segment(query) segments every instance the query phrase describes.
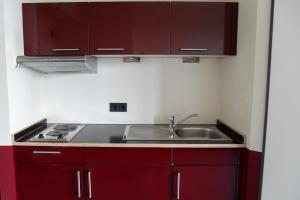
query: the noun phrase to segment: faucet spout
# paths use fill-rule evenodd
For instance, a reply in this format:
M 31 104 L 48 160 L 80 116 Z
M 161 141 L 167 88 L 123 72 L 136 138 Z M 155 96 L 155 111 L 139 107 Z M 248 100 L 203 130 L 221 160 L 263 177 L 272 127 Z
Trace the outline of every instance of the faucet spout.
M 169 127 L 170 137 L 173 138 L 174 138 L 174 136 L 175 128 L 180 124 L 193 117 L 197 117 L 200 115 L 196 113 L 194 114 L 192 114 L 186 117 L 179 122 L 177 123 L 175 123 L 175 116 L 171 116 L 169 119 Z
M 198 117 L 200 115 L 196 113 L 194 114 L 192 114 L 186 117 L 176 124 L 174 124 L 174 128 L 175 127 L 189 119 L 194 117 Z

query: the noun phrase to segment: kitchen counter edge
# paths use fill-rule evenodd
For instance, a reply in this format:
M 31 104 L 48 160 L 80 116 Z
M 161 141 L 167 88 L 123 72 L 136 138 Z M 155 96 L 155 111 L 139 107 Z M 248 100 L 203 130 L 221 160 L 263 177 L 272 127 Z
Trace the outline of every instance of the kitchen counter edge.
M 104 147 L 110 148 L 108 147 L 121 148 L 246 148 L 246 144 L 158 144 L 150 143 L 152 144 L 146 143 L 148 144 L 142 143 L 134 143 L 130 144 L 126 143 L 60 143 L 34 142 L 13 142 L 13 146 L 34 146 L 65 147 L 101 147 L 106 148 Z

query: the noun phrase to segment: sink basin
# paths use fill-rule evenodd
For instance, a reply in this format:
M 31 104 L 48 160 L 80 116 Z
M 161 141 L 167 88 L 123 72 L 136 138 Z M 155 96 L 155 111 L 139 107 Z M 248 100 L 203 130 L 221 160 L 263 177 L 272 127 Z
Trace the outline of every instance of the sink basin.
M 218 130 L 216 129 L 211 128 L 193 127 L 188 127 L 186 128 L 180 128 L 176 130 L 175 131 L 176 136 L 181 139 L 186 140 L 218 140 L 231 139 L 229 138 Z
M 220 143 L 229 143 L 233 140 L 220 131 L 214 126 L 185 126 L 175 129 L 174 137 L 170 137 L 170 132 L 166 126 L 144 125 L 130 125 L 126 127 L 123 139 L 127 141 L 158 141 L 181 142 L 179 141 L 186 142 L 197 142 Z

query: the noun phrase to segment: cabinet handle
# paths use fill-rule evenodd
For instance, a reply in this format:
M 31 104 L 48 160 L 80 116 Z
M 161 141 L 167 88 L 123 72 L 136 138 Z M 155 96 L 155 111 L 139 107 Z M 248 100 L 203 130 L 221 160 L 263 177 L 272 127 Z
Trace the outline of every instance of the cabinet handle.
M 82 194 L 81 193 L 81 173 L 79 170 L 76 172 L 77 182 L 77 197 L 80 198 L 81 198 Z
M 97 48 L 97 51 L 123 51 L 126 49 L 122 48 Z
M 92 199 L 92 183 L 91 172 L 89 171 L 87 172 L 88 178 L 88 198 L 91 199 Z
M 181 174 L 180 172 L 177 172 L 177 198 L 175 199 L 180 200 L 180 188 Z
M 35 150 L 31 153 L 36 154 L 61 154 L 61 152 L 59 151 L 41 151 Z
M 65 49 L 61 48 L 63 49 L 56 48 L 51 50 L 55 51 L 53 52 L 57 52 L 68 51 L 78 51 L 81 50 L 76 48 L 72 49 Z
M 181 48 L 180 51 L 206 51 L 209 49 L 204 49 L 198 48 L 200 49 L 196 48 Z

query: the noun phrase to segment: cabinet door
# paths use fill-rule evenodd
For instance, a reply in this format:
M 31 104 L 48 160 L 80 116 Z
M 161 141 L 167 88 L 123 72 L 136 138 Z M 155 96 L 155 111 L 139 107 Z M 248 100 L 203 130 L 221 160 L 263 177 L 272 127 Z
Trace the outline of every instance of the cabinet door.
M 219 166 L 178 166 L 174 167 L 174 186 L 175 190 L 174 195 L 174 199 L 181 200 L 201 200 L 199 199 L 208 200 L 236 200 L 237 171 L 237 167 L 233 165 L 221 165 Z
M 236 54 L 237 19 L 238 5 L 237 3 L 195 2 L 196 3 L 186 2 L 188 3 L 180 2 L 173 2 L 171 5 L 171 54 L 206 55 L 232 55 Z
M 125 166 L 113 166 L 92 166 L 88 167 L 88 173 L 87 177 L 90 178 L 87 190 L 87 195 L 90 199 L 99 200 L 116 200 L 120 199 L 127 200 L 170 200 L 170 181 L 171 169 L 167 167 Z
M 18 200 L 57 200 L 61 199 L 66 200 L 73 200 L 84 199 L 83 194 L 82 186 L 83 181 L 82 166 L 65 165 L 41 164 L 43 165 L 35 164 L 16 164 L 17 192 Z
M 170 54 L 170 49 L 169 27 L 170 19 L 170 3 L 166 2 L 147 2 L 113 3 L 101 3 L 90 3 L 90 53 L 95 55 L 100 54 Z
M 34 4 L 30 3 L 28 4 L 23 4 L 23 15 L 24 37 L 24 47 L 25 55 L 31 56 L 40 55 L 44 56 L 59 55 L 84 55 L 88 54 L 88 3 L 46 3 Z

